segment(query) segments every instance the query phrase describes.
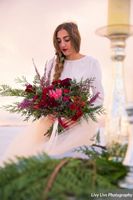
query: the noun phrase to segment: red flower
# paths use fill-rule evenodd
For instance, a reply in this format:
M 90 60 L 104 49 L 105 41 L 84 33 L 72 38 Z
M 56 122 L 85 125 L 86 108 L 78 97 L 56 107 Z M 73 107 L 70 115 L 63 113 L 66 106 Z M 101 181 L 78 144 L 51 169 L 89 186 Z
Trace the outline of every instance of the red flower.
M 49 99 L 48 105 L 51 107 L 57 107 L 58 105 L 58 104 L 53 97 Z
M 63 92 L 67 94 L 71 91 L 68 89 L 64 89 Z
M 77 107 L 75 103 L 73 103 L 69 106 L 70 110 L 77 110 Z
M 83 100 L 81 103 L 81 107 L 84 107 L 85 106 L 85 102 Z
M 55 86 L 51 85 L 46 88 L 49 90 L 51 90 L 55 88 L 53 87 Z
M 44 101 L 47 97 L 47 93 L 48 95 L 49 89 L 47 88 L 43 88 L 42 91 L 42 98 Z
M 48 104 L 46 100 L 45 99 L 41 99 L 39 103 L 39 106 L 40 108 L 47 107 Z
M 34 106 L 33 104 L 33 108 L 36 110 L 38 110 L 40 108 L 39 104 L 35 104 Z
M 49 89 L 47 88 L 43 88 L 42 93 L 44 96 L 49 92 Z
M 33 97 L 33 101 L 36 101 L 39 97 L 40 96 L 36 95 Z
M 73 115 L 72 120 L 77 121 L 83 114 L 84 113 L 80 110 L 78 110 L 74 116 Z

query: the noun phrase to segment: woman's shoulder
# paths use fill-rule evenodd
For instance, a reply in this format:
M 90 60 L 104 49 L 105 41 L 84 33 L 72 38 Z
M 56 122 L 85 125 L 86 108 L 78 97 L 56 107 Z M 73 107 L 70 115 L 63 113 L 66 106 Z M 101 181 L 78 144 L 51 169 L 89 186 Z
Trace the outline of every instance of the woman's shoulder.
M 86 60 L 92 63 L 99 63 L 99 61 L 96 57 L 89 55 L 84 56 L 86 57 Z
M 88 66 L 86 70 L 88 70 L 89 74 L 91 70 L 91 73 L 102 73 L 100 72 L 101 70 L 101 65 L 98 59 L 92 56 L 88 55 L 86 57 L 86 63 L 88 63 L 88 65 L 86 66 Z
M 88 70 L 92 69 L 93 70 L 97 70 L 95 69 L 100 68 L 100 64 L 98 59 L 92 56 L 88 55 L 86 55 L 83 60 L 82 60 L 84 65 L 88 66 Z

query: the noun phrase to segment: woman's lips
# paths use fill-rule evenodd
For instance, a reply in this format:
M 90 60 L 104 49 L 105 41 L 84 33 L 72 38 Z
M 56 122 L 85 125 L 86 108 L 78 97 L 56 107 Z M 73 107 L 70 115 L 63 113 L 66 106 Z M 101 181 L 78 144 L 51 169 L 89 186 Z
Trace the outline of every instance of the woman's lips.
M 68 50 L 66 49 L 61 50 L 64 52 L 65 52 Z

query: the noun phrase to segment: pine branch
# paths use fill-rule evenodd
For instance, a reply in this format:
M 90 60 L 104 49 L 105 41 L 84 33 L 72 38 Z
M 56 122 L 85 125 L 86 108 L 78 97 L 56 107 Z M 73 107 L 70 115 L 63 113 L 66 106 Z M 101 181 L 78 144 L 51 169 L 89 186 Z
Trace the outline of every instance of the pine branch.
M 6 105 L 2 107 L 7 111 L 8 111 L 12 113 L 17 113 L 15 112 L 19 113 L 19 111 L 17 107 L 19 103 L 20 102 L 16 102 L 16 103 L 10 105 Z
M 109 160 L 109 157 L 104 154 L 98 155 L 94 157 L 90 157 L 91 153 L 87 147 L 85 151 L 87 156 L 91 159 L 81 159 L 75 158 L 67 159 L 51 159 L 45 154 L 40 155 L 27 158 L 18 158 L 18 163 L 6 163 L 4 168 L 0 168 L 0 199 L 7 200 L 17 200 L 19 199 L 24 200 L 26 199 L 39 200 L 37 199 L 44 200 L 44 187 L 47 192 L 47 198 L 53 200 L 65 199 L 69 200 L 69 197 L 72 197 L 76 199 L 80 199 L 87 200 L 91 192 L 102 191 L 103 189 L 109 191 L 114 189 L 118 189 L 117 182 L 118 184 L 119 179 L 125 176 L 127 172 L 127 168 L 120 163 Z M 114 176 L 110 176 L 111 173 Z M 64 164 L 67 163 L 67 165 Z
M 3 96 L 15 96 L 20 97 L 18 96 L 23 97 L 25 96 L 25 95 L 24 91 L 21 89 L 14 89 L 8 85 L 0 85 L 0 95 Z
M 28 85 L 28 82 L 25 76 L 21 76 L 21 78 L 19 77 L 16 78 L 15 81 L 17 83 L 23 84 L 25 86 L 27 83 Z

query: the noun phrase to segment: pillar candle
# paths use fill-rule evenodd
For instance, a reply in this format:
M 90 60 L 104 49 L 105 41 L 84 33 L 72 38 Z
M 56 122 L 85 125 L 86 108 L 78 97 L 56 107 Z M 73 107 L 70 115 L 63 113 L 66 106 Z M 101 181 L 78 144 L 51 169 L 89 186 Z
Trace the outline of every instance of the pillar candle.
M 108 0 L 108 25 L 114 25 L 123 24 L 123 25 L 125 24 L 129 24 L 130 12 L 130 0 Z

